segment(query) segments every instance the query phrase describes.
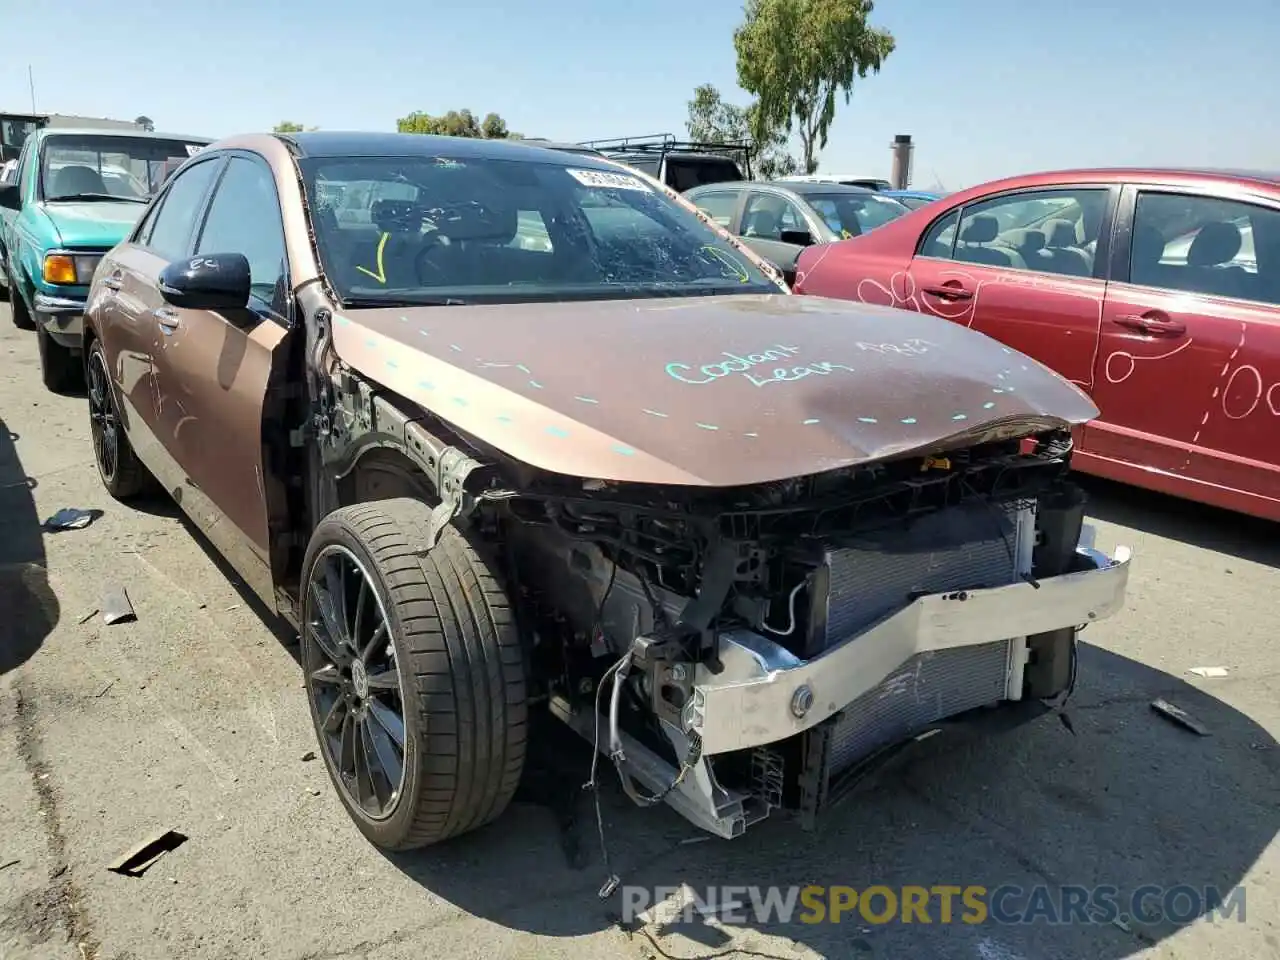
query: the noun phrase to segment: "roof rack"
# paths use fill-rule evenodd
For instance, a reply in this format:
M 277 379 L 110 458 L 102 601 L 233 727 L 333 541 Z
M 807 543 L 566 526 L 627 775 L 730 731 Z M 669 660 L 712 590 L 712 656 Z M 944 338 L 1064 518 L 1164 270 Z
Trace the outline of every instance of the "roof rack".
M 750 160 L 755 151 L 755 142 L 750 139 L 722 141 L 703 141 L 679 140 L 670 132 L 649 135 L 579 141 L 582 145 L 602 152 L 656 154 L 660 157 L 673 153 L 738 154 L 741 158 L 745 177 L 751 179 Z

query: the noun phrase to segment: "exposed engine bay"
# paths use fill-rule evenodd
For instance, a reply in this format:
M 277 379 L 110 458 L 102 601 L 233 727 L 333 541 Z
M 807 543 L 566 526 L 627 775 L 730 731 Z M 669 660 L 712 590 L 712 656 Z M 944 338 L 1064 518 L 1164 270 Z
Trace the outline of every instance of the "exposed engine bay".
M 488 516 L 499 524 L 515 591 L 528 620 L 531 676 L 555 713 L 612 758 L 627 794 L 641 806 L 666 801 L 691 821 L 721 837 L 734 837 L 776 809 L 794 812 L 808 826 L 869 761 L 948 720 L 999 705 L 1040 705 L 1068 694 L 1074 681 L 1077 629 L 1119 607 L 1127 567 L 1080 548 L 1084 495 L 1068 480 L 1071 434 L 1062 432 L 1026 440 L 999 440 L 933 457 L 912 457 L 769 484 L 727 489 L 654 488 L 536 475 L 518 490 L 482 495 Z M 1082 590 L 1070 577 L 1110 570 L 1117 576 Z

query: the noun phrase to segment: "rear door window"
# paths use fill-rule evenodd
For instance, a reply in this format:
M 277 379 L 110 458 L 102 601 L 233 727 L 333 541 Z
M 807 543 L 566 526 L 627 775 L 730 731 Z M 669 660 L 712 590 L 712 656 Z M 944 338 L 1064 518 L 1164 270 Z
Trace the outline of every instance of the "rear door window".
M 711 191 L 713 192 L 700 193 L 694 201 L 695 205 L 720 226 L 726 229 L 730 229 L 733 219 L 733 215 L 737 206 L 740 194 L 734 191 Z
M 944 222 L 936 223 L 922 250 L 922 255 L 943 256 L 969 263 L 1083 277 L 1094 277 L 1096 248 L 1107 202 L 1107 189 L 1092 187 L 1071 187 L 1037 191 L 1025 191 L 979 200 L 963 207 L 954 243 L 949 254 L 939 253 L 944 235 L 932 235 Z
M 784 197 L 761 192 L 754 192 L 748 198 L 742 219 L 741 236 L 748 238 L 780 241 L 782 231 L 807 231 L 810 227 L 796 205 Z

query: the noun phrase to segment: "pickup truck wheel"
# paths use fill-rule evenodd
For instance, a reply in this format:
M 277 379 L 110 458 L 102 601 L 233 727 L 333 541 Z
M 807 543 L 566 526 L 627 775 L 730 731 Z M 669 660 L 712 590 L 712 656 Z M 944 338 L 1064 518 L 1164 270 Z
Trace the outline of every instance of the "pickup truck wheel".
M 67 393 L 84 385 L 83 367 L 79 356 L 69 349 L 53 340 L 43 327 L 37 327 L 36 333 L 42 380 L 47 389 L 55 393 Z
M 90 347 L 87 359 L 87 389 L 91 434 L 95 458 L 100 477 L 107 491 L 117 500 L 126 501 L 135 497 L 152 485 L 151 477 L 144 465 L 137 459 L 122 425 L 107 370 L 106 357 L 100 342 L 95 340 Z
M 430 509 L 418 499 L 398 498 L 342 507 L 321 521 L 311 539 L 302 568 L 301 657 L 312 718 L 328 772 L 347 811 L 366 838 L 385 850 L 406 850 L 430 845 L 478 828 L 496 819 L 506 808 L 520 780 L 525 758 L 527 707 L 523 655 L 510 603 L 498 578 L 465 533 L 450 525 L 430 549 L 427 538 Z
M 31 316 L 21 292 L 11 271 L 7 276 L 12 321 L 17 328 L 25 330 L 34 330 L 36 326 Z

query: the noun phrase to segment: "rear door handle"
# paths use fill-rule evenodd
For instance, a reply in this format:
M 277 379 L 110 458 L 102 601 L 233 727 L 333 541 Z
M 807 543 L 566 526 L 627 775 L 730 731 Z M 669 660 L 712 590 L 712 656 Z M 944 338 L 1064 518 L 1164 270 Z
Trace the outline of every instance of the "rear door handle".
M 178 327 L 180 321 L 179 314 L 173 309 L 166 307 L 160 307 L 152 310 L 152 315 L 163 330 L 167 333 L 171 332 Z
M 1184 322 L 1172 318 L 1160 311 L 1150 311 L 1139 315 L 1118 315 L 1113 318 L 1113 322 L 1117 325 L 1151 335 L 1160 336 L 1176 336 L 1185 334 L 1186 326 Z
M 945 300 L 968 300 L 973 297 L 973 293 L 959 286 L 950 286 L 944 285 L 937 287 L 927 287 L 923 288 L 923 292 L 934 297 Z

